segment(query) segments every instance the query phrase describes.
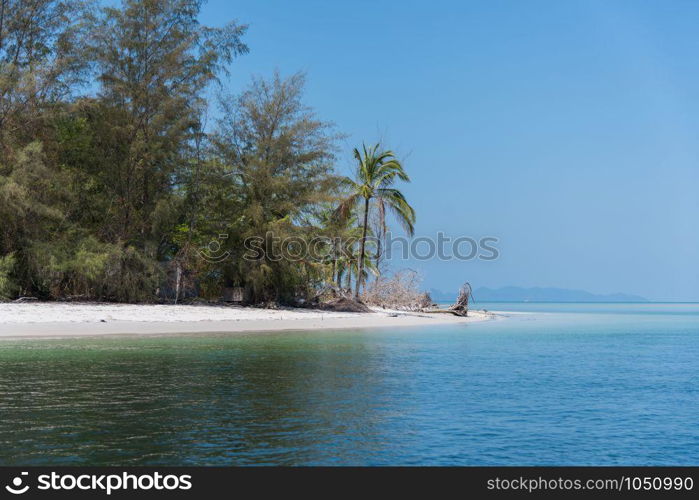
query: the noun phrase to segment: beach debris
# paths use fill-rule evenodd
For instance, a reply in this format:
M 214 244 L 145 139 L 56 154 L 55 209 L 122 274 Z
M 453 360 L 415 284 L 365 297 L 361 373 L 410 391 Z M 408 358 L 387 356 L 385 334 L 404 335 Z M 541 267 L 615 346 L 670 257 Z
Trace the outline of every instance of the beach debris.
M 362 313 L 371 312 L 371 309 L 367 305 L 360 301 L 351 297 L 339 297 L 324 303 L 319 306 L 323 309 L 338 312 L 353 312 Z
M 432 313 L 446 313 L 464 317 L 468 316 L 469 301 L 473 299 L 472 288 L 469 282 L 465 282 L 460 289 L 456 302 L 446 309 L 432 309 L 426 310 L 423 312 Z
M 469 300 L 473 298 L 472 292 L 472 288 L 469 282 L 465 282 L 459 290 L 459 294 L 456 301 L 453 305 L 449 307 L 449 310 L 458 315 L 464 316 L 468 315 Z
M 377 307 L 407 311 L 420 311 L 434 304 L 429 294 L 420 290 L 421 277 L 417 272 L 411 269 L 405 269 L 388 276 L 380 276 L 368 285 L 362 297 L 363 301 L 368 304 Z

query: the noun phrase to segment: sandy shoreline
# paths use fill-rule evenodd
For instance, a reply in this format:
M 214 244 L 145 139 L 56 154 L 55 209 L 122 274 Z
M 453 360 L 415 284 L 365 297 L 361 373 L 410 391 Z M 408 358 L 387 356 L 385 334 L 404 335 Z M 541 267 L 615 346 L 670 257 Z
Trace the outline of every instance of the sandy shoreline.
M 370 313 L 347 313 L 305 309 L 264 309 L 222 306 L 97 304 L 41 303 L 0 303 L 0 339 L 85 337 L 108 335 L 151 335 L 199 333 L 235 333 L 295 330 L 348 329 L 360 328 L 405 327 L 445 324 L 464 324 L 491 319 L 493 315 L 477 311 L 470 312 L 468 319 L 445 314 L 428 314 L 381 310 Z

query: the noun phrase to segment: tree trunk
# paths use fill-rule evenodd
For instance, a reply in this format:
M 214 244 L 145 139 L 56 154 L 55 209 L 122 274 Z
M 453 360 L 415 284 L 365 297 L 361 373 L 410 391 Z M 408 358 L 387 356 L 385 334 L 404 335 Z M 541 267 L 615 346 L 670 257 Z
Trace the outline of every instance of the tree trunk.
M 363 231 L 360 248 L 360 253 L 358 265 L 358 273 L 357 277 L 355 294 L 355 298 L 358 299 L 359 297 L 360 288 L 363 274 L 364 261 L 365 253 L 365 247 L 368 224 L 369 198 L 365 198 L 365 206 L 363 227 Z
M 179 299 L 181 287 L 181 281 L 182 271 L 180 263 L 178 261 L 176 269 L 176 287 L 175 304 L 177 304 Z
M 338 288 L 341 288 L 341 280 L 342 274 L 340 256 L 338 245 L 337 236 L 333 240 L 333 282 L 337 284 Z
M 339 286 L 338 280 L 336 279 L 337 269 L 337 259 L 335 253 L 333 253 L 332 268 L 331 281 Z

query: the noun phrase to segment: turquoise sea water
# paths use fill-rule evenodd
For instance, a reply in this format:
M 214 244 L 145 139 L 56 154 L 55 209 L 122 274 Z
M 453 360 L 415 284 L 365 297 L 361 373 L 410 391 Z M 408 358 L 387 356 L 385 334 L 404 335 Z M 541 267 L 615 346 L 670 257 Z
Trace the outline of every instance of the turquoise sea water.
M 240 335 L 221 335 L 0 342 L 0 464 L 139 465 L 143 464 L 420 465 L 569 465 L 699 465 L 699 304 L 478 304 L 486 309 L 512 311 L 507 318 L 464 326 Z

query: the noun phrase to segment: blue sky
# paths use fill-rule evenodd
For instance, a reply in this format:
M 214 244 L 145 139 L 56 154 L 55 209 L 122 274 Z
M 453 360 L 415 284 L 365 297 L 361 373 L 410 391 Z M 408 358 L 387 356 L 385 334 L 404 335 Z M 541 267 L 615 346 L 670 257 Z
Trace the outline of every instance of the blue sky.
M 699 61 L 698 2 L 641 1 L 412 1 L 211 0 L 203 7 L 202 22 L 216 26 L 232 18 L 251 25 L 246 40 L 251 53 L 235 61 L 227 86 L 239 91 L 253 75 L 271 75 L 276 68 L 286 75 L 301 70 L 308 73 L 307 102 L 348 135 L 338 168 L 351 172 L 349 152 L 355 144 L 383 139 L 403 160 L 414 181 L 404 190 L 418 213 L 417 235 L 431 236 L 440 230 L 451 236 L 498 237 L 500 257 L 497 261 L 434 261 L 404 263 L 423 272 L 425 286 L 454 291 L 466 279 L 476 286 L 551 286 L 585 289 L 595 293 L 628 292 L 659 300 L 699 300 Z

